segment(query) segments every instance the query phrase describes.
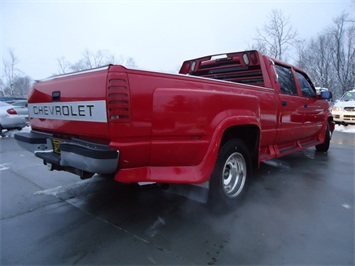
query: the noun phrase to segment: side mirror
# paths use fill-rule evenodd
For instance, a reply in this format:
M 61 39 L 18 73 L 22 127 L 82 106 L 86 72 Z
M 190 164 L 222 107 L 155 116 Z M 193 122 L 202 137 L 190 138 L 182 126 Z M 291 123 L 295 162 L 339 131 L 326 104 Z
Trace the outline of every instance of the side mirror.
M 329 91 L 321 91 L 320 97 L 322 98 L 320 99 L 325 99 L 327 100 L 332 99 L 332 93 Z

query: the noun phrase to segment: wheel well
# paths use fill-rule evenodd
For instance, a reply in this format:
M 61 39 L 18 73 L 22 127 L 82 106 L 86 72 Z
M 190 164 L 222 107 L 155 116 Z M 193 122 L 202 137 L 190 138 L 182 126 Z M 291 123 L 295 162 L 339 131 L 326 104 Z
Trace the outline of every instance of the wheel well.
M 221 147 L 230 139 L 236 138 L 241 140 L 244 141 L 249 151 L 253 161 L 258 161 L 259 141 L 260 135 L 260 131 L 258 127 L 253 125 L 243 125 L 239 126 L 234 126 L 227 129 L 223 134 L 220 147 Z

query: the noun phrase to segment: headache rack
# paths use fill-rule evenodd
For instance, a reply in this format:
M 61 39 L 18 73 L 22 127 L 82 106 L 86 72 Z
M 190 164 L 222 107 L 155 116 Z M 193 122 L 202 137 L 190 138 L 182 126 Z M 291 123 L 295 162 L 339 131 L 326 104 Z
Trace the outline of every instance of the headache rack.
M 196 59 L 185 61 L 182 66 L 179 73 L 182 74 L 188 74 L 194 76 L 199 76 L 208 78 L 228 81 L 259 86 L 264 86 L 264 82 L 263 75 L 260 64 L 259 55 L 258 51 L 247 51 L 245 52 L 231 53 L 219 55 L 214 55 Z

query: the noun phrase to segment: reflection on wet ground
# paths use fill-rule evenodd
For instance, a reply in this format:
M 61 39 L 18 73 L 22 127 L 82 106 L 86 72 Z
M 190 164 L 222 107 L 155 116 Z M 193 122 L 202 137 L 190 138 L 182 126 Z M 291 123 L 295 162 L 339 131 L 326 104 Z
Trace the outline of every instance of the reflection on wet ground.
M 76 176 L 62 172 L 48 172 L 36 158 L 20 150 L 11 139 L 2 139 L 0 168 L 1 174 L 1 264 L 21 264 L 48 265 L 57 264 L 102 265 L 106 264 L 123 265 L 226 265 L 251 264 L 255 265 L 276 264 L 280 265 L 301 264 L 354 265 L 354 138 L 355 134 L 334 132 L 332 143 L 329 153 L 317 153 L 314 148 L 262 163 L 260 169 L 256 170 L 246 197 L 234 208 L 217 212 L 211 210 L 208 205 L 192 199 L 187 192 L 183 198 L 178 189 L 171 191 L 152 183 L 144 186 L 121 184 L 97 174 L 92 179 L 80 181 Z

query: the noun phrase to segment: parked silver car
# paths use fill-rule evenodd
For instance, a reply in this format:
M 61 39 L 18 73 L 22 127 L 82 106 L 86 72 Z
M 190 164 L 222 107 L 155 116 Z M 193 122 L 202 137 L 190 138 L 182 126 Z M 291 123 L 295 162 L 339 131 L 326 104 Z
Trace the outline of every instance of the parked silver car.
M 20 100 L 22 101 L 17 101 L 11 104 L 6 103 L 0 101 L 0 133 L 1 135 L 3 129 L 20 129 L 26 126 L 28 121 L 28 114 L 27 101 L 26 101 Z

